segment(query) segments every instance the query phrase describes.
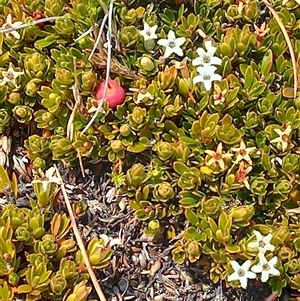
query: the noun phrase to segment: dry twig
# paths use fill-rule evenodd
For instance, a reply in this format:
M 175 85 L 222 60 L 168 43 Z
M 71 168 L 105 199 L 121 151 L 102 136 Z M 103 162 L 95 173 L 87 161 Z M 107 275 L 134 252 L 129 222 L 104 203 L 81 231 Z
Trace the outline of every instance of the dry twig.
M 59 171 L 56 165 L 55 166 L 57 177 L 61 183 L 61 190 L 63 194 L 68 211 L 71 222 L 72 227 L 79 247 L 81 251 L 85 264 L 87 268 L 93 284 L 96 291 L 98 295 L 100 301 L 107 301 L 107 300 L 99 284 L 93 269 L 89 261 L 87 253 L 85 247 L 78 229 L 77 225 L 72 209 L 66 190 L 61 176 Z
M 72 143 L 75 139 L 75 125 L 74 123 L 76 112 L 79 107 L 81 103 L 81 97 L 79 89 L 79 85 L 77 75 L 76 60 L 75 56 L 73 59 L 74 69 L 74 74 L 75 82 L 73 86 L 72 87 L 73 95 L 75 102 L 73 109 L 68 121 L 67 126 L 67 137 Z M 78 158 L 81 171 L 83 177 L 85 177 L 85 173 L 84 170 L 81 156 L 79 152 L 77 152 L 78 154 Z

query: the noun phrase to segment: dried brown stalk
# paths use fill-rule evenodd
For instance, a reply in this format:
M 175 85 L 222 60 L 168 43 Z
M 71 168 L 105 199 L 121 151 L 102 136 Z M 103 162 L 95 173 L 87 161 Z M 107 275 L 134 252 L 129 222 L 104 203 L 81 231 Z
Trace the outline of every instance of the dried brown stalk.
M 296 96 L 298 88 L 297 69 L 297 64 L 295 55 L 292 43 L 287 31 L 281 19 L 270 3 L 266 0 L 262 0 L 262 1 L 268 8 L 276 20 L 284 36 L 288 46 L 290 53 L 293 66 L 294 86 L 294 98 L 296 98 Z
M 75 237 L 82 254 L 84 261 L 90 276 L 95 289 L 98 295 L 100 301 L 107 301 L 107 300 L 99 284 L 93 269 L 89 261 L 87 253 L 85 247 L 78 229 L 77 225 L 69 199 L 60 173 L 56 165 L 55 166 L 57 177 L 61 183 L 61 189 L 68 211 Z
M 110 72 L 118 75 L 128 79 L 134 80 L 142 78 L 142 76 L 135 73 L 127 67 L 120 64 L 116 58 L 112 57 L 111 60 L 111 67 Z M 92 62 L 100 69 L 105 69 L 107 64 L 107 56 L 106 52 L 104 48 L 100 48 L 98 53 L 94 54 L 93 55 L 91 59 Z M 91 50 L 86 50 L 86 53 L 89 54 L 91 53 Z

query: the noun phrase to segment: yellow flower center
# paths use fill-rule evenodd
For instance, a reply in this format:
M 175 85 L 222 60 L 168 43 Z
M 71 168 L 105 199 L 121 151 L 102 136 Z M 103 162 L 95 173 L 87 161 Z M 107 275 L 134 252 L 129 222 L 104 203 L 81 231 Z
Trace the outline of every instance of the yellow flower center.
M 239 269 L 238 272 L 239 277 L 241 277 L 245 276 L 245 271 L 241 269 Z
M 174 42 L 170 42 L 169 45 L 170 48 L 175 48 L 176 46 L 176 44 Z
M 268 271 L 270 268 L 268 264 L 267 263 L 263 265 L 262 268 L 264 271 Z

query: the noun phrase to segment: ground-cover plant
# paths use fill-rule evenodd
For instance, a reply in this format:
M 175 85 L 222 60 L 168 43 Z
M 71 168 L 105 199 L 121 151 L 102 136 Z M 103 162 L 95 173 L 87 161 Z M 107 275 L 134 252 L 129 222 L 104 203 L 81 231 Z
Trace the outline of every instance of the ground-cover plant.
M 299 63 L 300 43 L 300 1 L 283 1 L 275 0 L 270 2 L 285 29 L 288 40 L 265 2 L 255 0 L 135 1 L 84 1 L 25 0 L 22 4 L 8 0 L 1 7 L 2 29 L 6 30 L 1 37 L 0 128 L 2 133 L 16 125 L 26 127 L 31 134 L 25 144 L 34 167 L 43 169 L 54 161 L 61 160 L 72 167 L 80 160 L 88 160 L 95 163 L 106 158 L 114 165 L 112 179 L 130 198 L 130 205 L 135 211 L 136 217 L 146 223 L 145 232 L 150 235 L 164 234 L 169 238 L 175 237 L 182 228 L 180 222 L 186 225 L 183 238 L 174 243 L 173 259 L 179 263 L 201 261 L 214 282 L 225 280 L 227 285 L 247 287 L 247 279 L 259 279 L 270 284 L 274 292 L 280 294 L 285 285 L 300 290 L 300 237 L 298 216 L 299 198 L 299 152 L 300 98 L 293 93 L 299 79 L 295 77 L 289 40 Z M 10 33 L 7 29 L 36 20 L 43 22 Z M 105 70 L 109 60 L 110 78 Z M 112 49 L 106 39 L 112 39 Z M 95 120 L 88 124 L 96 111 Z M 103 35 L 98 38 L 97 33 L 103 30 Z M 113 20 L 108 16 L 113 11 Z
M 29 196 L 30 208 L 24 207 L 18 207 L 12 204 L 5 205 L 0 211 L 0 300 L 12 301 L 17 298 L 23 300 L 66 300 L 70 301 L 77 300 L 86 301 L 92 288 L 86 284 L 90 276 L 84 262 L 82 254 L 78 249 L 76 241 L 70 237 L 71 223 L 66 214 L 53 213 L 53 205 L 57 191 L 58 180 L 54 174 L 54 168 L 47 170 L 43 178 L 38 178 L 32 181 L 35 198 Z M 112 251 L 108 244 L 108 237 L 99 239 L 95 238 L 91 239 L 87 246 L 87 252 L 89 260 L 94 268 L 99 269 L 108 266 Z M 11 182 L 4 168 L 0 166 L 1 187 L 0 192 L 10 189 L 18 195 L 18 185 Z

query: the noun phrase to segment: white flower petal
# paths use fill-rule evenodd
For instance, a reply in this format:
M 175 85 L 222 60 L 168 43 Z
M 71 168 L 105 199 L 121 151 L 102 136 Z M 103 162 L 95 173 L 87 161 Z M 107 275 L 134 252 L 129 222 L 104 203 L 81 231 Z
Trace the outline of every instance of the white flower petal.
M 268 278 L 269 280 L 269 275 L 268 271 L 264 271 L 264 269 L 261 273 L 261 281 L 263 282 L 267 282 Z
M 203 82 L 205 90 L 207 91 L 211 90 L 212 85 L 212 81 L 210 80 L 204 80 Z
M 240 277 L 240 279 L 239 280 L 242 288 L 245 289 L 247 288 L 248 280 L 246 277 Z
M 177 46 L 173 48 L 173 52 L 177 54 L 179 56 L 183 56 L 184 55 L 183 50 L 179 47 Z
M 164 58 L 168 58 L 173 52 L 173 49 L 169 47 L 166 47 L 164 55 Z
M 144 22 L 144 31 L 147 32 L 150 28 L 149 24 L 146 22 Z
M 238 262 L 237 262 L 233 260 L 231 260 L 230 263 L 235 272 L 237 272 L 241 267 Z
M 211 61 L 210 64 L 215 65 L 221 65 L 222 61 L 220 58 L 216 57 L 212 56 L 214 57 L 211 57 Z
M 245 276 L 249 279 L 255 279 L 256 277 L 256 273 L 249 271 L 248 270 L 245 274 Z
M 211 81 L 221 81 L 222 79 L 221 75 L 217 74 L 212 74 L 211 77 Z
M 272 234 L 270 232 L 269 234 L 263 237 L 262 240 L 265 244 L 271 243 L 270 242 L 272 238 Z
M 10 24 L 11 26 L 12 22 L 12 15 L 10 14 L 8 14 L 6 20 L 6 24 Z
M 228 280 L 229 282 L 239 280 L 240 278 L 237 272 L 236 272 L 232 273 L 232 274 L 228 276 Z
M 274 257 L 270 259 L 268 263 L 269 263 L 269 265 L 274 267 L 275 264 L 276 266 L 278 259 L 277 255 L 276 257 L 275 255 Z
M 168 33 L 168 40 L 170 41 L 174 41 L 176 38 L 175 34 L 173 30 L 170 30 Z
M 199 56 L 200 57 L 204 57 L 202 56 L 206 55 L 206 51 L 202 48 L 200 47 L 199 49 L 198 47 L 196 51 Z
M 175 42 L 176 46 L 180 47 L 181 46 L 184 44 L 186 39 L 184 37 L 180 37 L 180 38 L 175 39 Z
M 203 59 L 200 57 L 198 57 L 192 60 L 192 65 L 194 66 L 198 66 L 203 64 Z
M 168 41 L 170 40 L 165 39 L 161 39 L 157 41 L 157 44 L 161 46 L 166 47 L 166 48 L 169 47 L 170 42 Z
M 242 268 L 243 270 L 248 271 L 249 271 L 249 269 L 251 265 L 251 261 L 249 260 L 247 260 L 243 263 Z
M 207 51 L 212 57 L 216 51 L 216 46 L 215 48 L 212 44 L 212 42 L 213 41 L 209 40 L 204 42 L 206 43 L 204 44 Z
M 273 267 L 271 268 L 270 268 L 268 272 L 269 272 L 270 275 L 275 276 L 279 276 L 280 275 L 280 271 Z
M 198 75 L 194 77 L 193 80 L 193 84 L 197 84 L 198 83 L 203 82 L 203 76 L 202 75 Z
M 259 263 L 258 265 L 255 265 L 251 267 L 251 271 L 255 273 L 261 273 L 262 271 L 262 267 Z

